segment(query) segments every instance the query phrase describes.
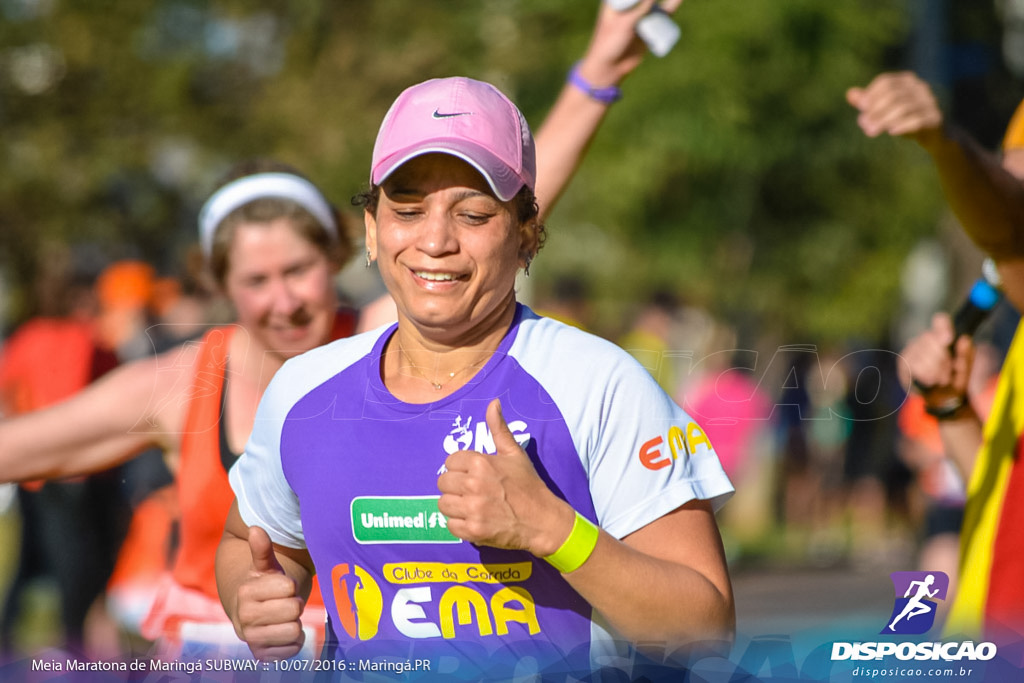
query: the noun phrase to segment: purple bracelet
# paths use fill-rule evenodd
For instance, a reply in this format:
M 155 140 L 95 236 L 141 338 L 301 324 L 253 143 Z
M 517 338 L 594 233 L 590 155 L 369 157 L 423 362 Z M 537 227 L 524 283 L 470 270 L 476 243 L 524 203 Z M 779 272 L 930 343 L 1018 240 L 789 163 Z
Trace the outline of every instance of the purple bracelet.
M 579 72 L 579 61 L 573 67 L 569 73 L 567 81 L 572 85 L 580 90 L 592 99 L 605 105 L 609 105 L 622 98 L 622 92 L 620 88 L 616 86 L 611 86 L 600 88 L 592 86 Z

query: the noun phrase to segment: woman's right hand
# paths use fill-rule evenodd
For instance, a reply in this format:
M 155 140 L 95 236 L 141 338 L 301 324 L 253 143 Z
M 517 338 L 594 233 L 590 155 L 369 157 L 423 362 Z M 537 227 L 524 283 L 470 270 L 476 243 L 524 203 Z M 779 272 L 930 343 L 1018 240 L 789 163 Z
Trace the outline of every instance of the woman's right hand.
M 300 620 L 305 601 L 298 595 L 296 582 L 285 573 L 275 554 L 272 542 L 264 529 L 255 526 L 250 528 L 248 539 L 252 562 L 248 577 L 238 586 L 237 595 L 235 629 L 239 637 L 247 642 L 255 658 L 266 661 L 286 659 L 295 655 L 301 650 L 305 637 Z

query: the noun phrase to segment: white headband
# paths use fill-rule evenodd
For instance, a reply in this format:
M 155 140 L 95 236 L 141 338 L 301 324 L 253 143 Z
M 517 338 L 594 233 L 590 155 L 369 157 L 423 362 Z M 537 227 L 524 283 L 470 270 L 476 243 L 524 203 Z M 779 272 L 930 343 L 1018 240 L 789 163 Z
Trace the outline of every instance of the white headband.
M 234 210 L 254 200 L 269 197 L 285 198 L 294 201 L 311 213 L 321 224 L 334 240 L 338 238 L 338 230 L 331 208 L 319 190 L 310 182 L 293 174 L 283 173 L 262 173 L 244 177 L 231 182 L 216 191 L 203 206 L 199 215 L 199 239 L 204 255 L 210 256 L 215 230 L 222 220 Z

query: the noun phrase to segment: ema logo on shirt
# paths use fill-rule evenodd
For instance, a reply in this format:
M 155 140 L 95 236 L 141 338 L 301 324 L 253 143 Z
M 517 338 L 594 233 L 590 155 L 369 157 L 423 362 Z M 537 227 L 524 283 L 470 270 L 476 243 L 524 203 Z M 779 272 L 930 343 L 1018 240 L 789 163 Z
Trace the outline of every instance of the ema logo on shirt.
M 363 641 L 377 637 L 380 633 L 382 620 L 403 636 L 410 639 L 501 638 L 532 637 L 542 632 L 537 606 L 531 593 L 523 584 L 532 577 L 532 562 L 491 564 L 471 563 L 401 562 L 384 564 L 378 582 L 364 567 L 347 563 L 336 564 L 331 573 L 331 586 L 341 628 L 350 638 Z
M 684 430 L 674 425 L 669 429 L 666 437 L 657 436 L 643 443 L 638 453 L 638 458 L 644 467 L 651 470 L 657 470 L 671 466 L 681 452 L 688 456 L 696 452 L 697 447 L 701 446 L 710 451 L 712 447 L 705 433 L 697 423 L 689 422 Z M 667 441 L 669 448 L 669 452 L 663 452 L 662 445 Z
M 461 450 L 472 450 L 486 454 L 495 454 L 496 450 L 491 433 L 485 421 L 480 418 L 473 427 L 473 417 L 469 417 L 464 420 L 461 415 L 457 415 L 449 434 L 445 436 L 443 443 L 443 450 L 449 455 Z M 525 449 L 532 436 L 527 432 L 528 426 L 526 422 L 521 420 L 508 421 L 509 429 L 520 446 Z

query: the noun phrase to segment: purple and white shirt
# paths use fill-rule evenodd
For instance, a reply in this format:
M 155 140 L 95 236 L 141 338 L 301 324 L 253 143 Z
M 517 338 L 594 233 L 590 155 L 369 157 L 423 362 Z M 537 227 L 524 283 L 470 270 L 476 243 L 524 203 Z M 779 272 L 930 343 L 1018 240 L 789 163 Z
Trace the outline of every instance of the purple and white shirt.
M 340 340 L 287 361 L 265 392 L 246 451 L 229 474 L 243 521 L 263 527 L 276 544 L 309 550 L 316 567 L 336 644 L 332 656 L 347 662 L 369 658 L 451 658 L 461 666 L 504 667 L 529 655 L 544 666 L 594 666 L 617 650 L 593 610 L 548 563 L 526 552 L 477 546 L 452 536 L 437 508 L 437 479 L 447 455 L 461 449 L 496 452 L 484 418 L 488 403 L 497 396 L 509 427 L 551 489 L 613 536 L 622 538 L 694 499 L 710 499 L 717 508 L 733 491 L 704 432 L 633 358 L 612 343 L 519 307 L 512 325 L 491 359 L 464 387 L 431 404 L 407 404 L 395 398 L 380 380 L 381 354 L 395 326 Z

